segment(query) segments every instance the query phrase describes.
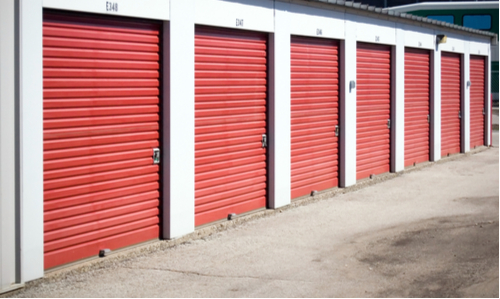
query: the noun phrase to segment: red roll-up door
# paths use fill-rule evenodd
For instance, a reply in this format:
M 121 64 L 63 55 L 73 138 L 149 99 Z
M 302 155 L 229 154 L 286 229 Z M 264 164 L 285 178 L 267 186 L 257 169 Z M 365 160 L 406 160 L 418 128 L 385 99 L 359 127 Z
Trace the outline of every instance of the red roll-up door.
M 459 153 L 461 148 L 461 121 L 460 117 L 461 109 L 461 63 L 460 55 L 450 53 L 442 52 L 441 57 L 441 156 L 445 156 L 449 154 Z
M 374 174 L 379 174 L 390 171 L 390 130 L 388 124 L 390 118 L 391 84 L 391 51 L 389 46 L 374 45 L 362 43 L 358 43 L 357 48 L 357 159 L 357 179 L 362 179 Z
M 153 239 L 159 237 L 159 167 L 152 162 L 153 149 L 159 147 L 159 27 L 153 24 L 120 22 L 90 17 L 86 18 L 68 17 L 45 14 L 43 26 L 43 59 L 44 177 L 44 266 L 49 268 L 92 256 L 97 256 L 101 249 L 114 249 Z
M 470 79 L 471 83 L 470 92 L 470 147 L 471 149 L 477 146 L 485 145 L 485 140 L 484 136 L 485 130 L 485 88 L 485 58 L 481 56 L 476 56 L 470 55 Z
M 267 75 L 267 35 L 238 30 L 215 29 L 197 26 L 195 36 L 195 68 L 196 72 L 195 89 L 196 96 L 195 101 L 195 226 L 225 218 L 231 213 L 238 214 L 266 207 L 267 182 L 266 150 L 263 146 L 263 135 L 266 131 Z
M 407 166 L 422 162 L 429 161 L 430 145 L 430 126 L 429 122 L 430 116 L 430 51 L 407 48 L 405 50 L 405 166 Z
M 338 42 L 330 40 L 299 37 L 292 37 L 291 44 L 291 191 L 291 199 L 308 194 L 313 190 L 322 190 L 338 186 L 338 139 L 335 132 L 338 124 L 339 91 L 338 84 L 339 75 Z

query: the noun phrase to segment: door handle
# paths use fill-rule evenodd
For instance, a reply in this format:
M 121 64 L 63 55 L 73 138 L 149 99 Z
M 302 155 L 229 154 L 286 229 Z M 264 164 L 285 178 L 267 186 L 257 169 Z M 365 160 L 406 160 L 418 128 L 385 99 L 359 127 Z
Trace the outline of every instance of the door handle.
M 267 148 L 267 136 L 266 134 L 262 134 L 262 141 L 261 139 L 262 144 L 262 148 Z
M 160 149 L 158 148 L 154 148 L 153 151 L 153 164 L 159 164 L 160 162 Z

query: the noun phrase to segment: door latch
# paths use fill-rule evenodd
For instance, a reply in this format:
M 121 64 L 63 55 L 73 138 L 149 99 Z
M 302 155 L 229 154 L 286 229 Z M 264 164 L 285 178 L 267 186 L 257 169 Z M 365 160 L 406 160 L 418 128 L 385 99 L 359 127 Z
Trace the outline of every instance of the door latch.
M 267 148 L 267 136 L 266 134 L 262 134 L 262 148 Z
M 485 114 L 485 110 L 483 106 L 482 113 L 484 116 Z
M 430 122 L 430 115 L 427 115 L 427 120 L 429 124 Z
M 459 111 L 458 116 L 461 120 L 461 111 Z
M 389 118 L 387 121 L 387 126 L 389 130 L 391 127 L 391 121 Z
M 335 136 L 338 137 L 339 135 L 339 127 L 337 124 L 335 127 Z
M 153 163 L 155 164 L 159 164 L 160 162 L 160 149 L 158 148 L 154 148 L 153 151 Z

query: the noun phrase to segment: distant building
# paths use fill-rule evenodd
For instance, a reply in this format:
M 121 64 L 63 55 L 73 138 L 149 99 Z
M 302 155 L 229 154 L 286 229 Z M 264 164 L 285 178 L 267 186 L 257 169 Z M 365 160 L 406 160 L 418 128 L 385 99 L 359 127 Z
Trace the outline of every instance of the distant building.
M 390 7 L 404 5 L 416 3 L 427 2 L 465 2 L 468 0 L 432 0 L 428 1 L 416 0 L 359 0 L 354 2 L 359 2 L 373 6 L 385 8 Z M 488 1 L 486 0 L 474 0 L 477 1 Z
M 371 1 L 390 5 L 387 10 L 415 15 L 450 23 L 479 30 L 491 32 L 497 34 L 497 42 L 499 31 L 499 1 L 427 1 L 423 2 L 406 0 L 401 1 L 391 0 L 385 1 Z M 498 107 L 499 93 L 499 48 L 497 43 L 491 46 L 491 91 L 494 103 Z M 400 3 L 400 6 L 392 6 L 391 3 Z M 411 4 L 401 4 L 403 3 L 412 2 Z

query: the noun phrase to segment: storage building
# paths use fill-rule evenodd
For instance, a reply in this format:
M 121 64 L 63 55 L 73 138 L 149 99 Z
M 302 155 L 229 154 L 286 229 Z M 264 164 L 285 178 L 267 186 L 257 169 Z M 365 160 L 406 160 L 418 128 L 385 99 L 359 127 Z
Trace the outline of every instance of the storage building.
M 354 185 L 357 181 L 388 172 L 399 172 L 412 165 L 490 145 L 490 44 L 498 39 L 492 34 L 346 1 L 202 0 L 115 0 L 109 1 L 5 0 L 0 3 L 0 284 L 2 293 L 44 276 L 44 271 L 97 256 L 102 249 L 118 249 L 156 239 L 172 239 L 194 232 L 197 228 L 227 219 L 228 214 L 242 214 L 264 209 L 276 209 L 310 193 Z

